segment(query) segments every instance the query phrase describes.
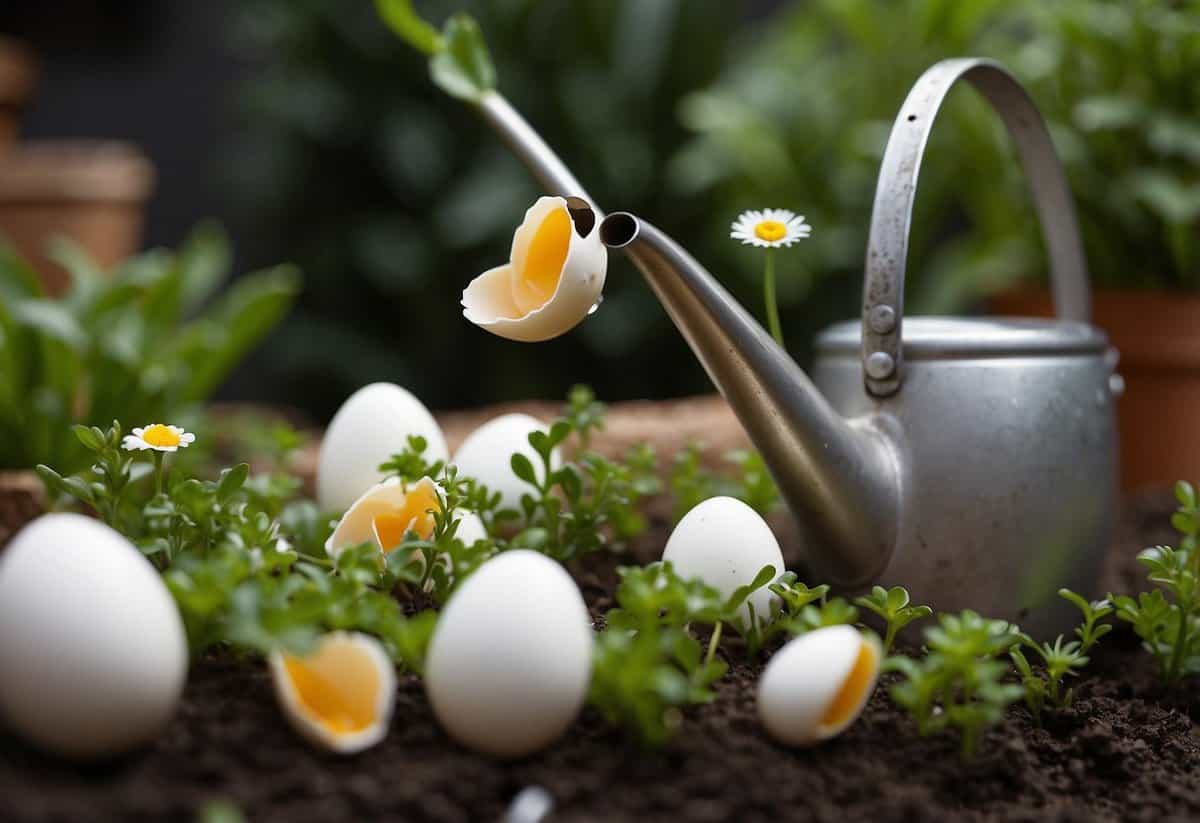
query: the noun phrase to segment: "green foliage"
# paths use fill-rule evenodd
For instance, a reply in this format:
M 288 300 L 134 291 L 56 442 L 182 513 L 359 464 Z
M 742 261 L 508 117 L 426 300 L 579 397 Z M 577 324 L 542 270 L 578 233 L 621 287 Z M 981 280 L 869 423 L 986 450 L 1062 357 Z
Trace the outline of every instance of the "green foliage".
M 1200 288 L 1200 186 L 1196 174 L 1200 132 L 1195 116 L 1200 104 L 1200 6 L 1198 0 L 1106 2 L 1074 0 L 816 0 L 784 5 L 744 45 L 717 85 L 684 98 L 679 111 L 696 136 L 677 153 L 670 167 L 672 193 L 716 196 L 724 205 L 708 211 L 701 258 L 748 285 L 757 281 L 758 255 L 729 244 L 724 231 L 732 214 L 759 204 L 800 208 L 816 229 L 805 245 L 804 266 L 781 259 L 780 295 L 797 325 L 816 312 L 846 316 L 854 311 L 879 164 L 890 127 L 912 83 L 930 64 L 953 55 L 979 55 L 999 59 L 1027 86 L 1050 126 L 1075 196 L 1093 281 L 1108 287 Z M 1010 140 L 973 90 L 953 91 L 931 139 L 914 214 L 907 303 L 913 313 L 948 314 L 979 296 L 1047 271 L 1034 216 Z
M 171 473 L 163 492 L 155 492 L 149 481 L 150 467 L 121 450 L 121 426 L 116 422 L 108 429 L 76 427 L 76 437 L 96 461 L 90 469 L 66 476 L 44 465 L 37 470 L 50 489 L 95 509 L 107 523 L 130 538 L 159 568 L 183 618 L 193 655 L 218 644 L 263 655 L 279 647 L 299 654 L 309 649 L 321 631 L 352 628 L 378 635 L 397 661 L 419 671 L 435 618 L 431 611 L 407 619 L 391 593 L 399 579 L 380 563 L 377 549 L 369 545 L 345 550 L 334 565 L 324 556 L 323 543 L 329 532 L 329 519 L 319 517 L 311 503 L 292 499 L 295 483 L 256 482 L 245 463 L 223 470 L 214 481 Z
M 1138 555 L 1138 560 L 1148 571 L 1148 579 L 1161 588 L 1138 596 L 1108 596 L 1115 606 L 1117 619 L 1130 623 L 1143 642 L 1143 647 L 1158 660 L 1162 680 L 1166 686 L 1177 686 L 1184 677 L 1200 674 L 1200 553 L 1197 549 L 1197 538 L 1200 533 L 1200 513 L 1195 492 L 1191 484 L 1181 481 L 1174 487 L 1179 506 L 1171 521 L 1182 537 L 1179 548 L 1158 546 L 1146 549 Z
M 774 577 L 775 569 L 764 566 L 753 582 L 740 588 L 727 598 L 699 579 L 680 579 L 669 562 L 656 562 L 644 567 L 620 567 L 621 581 L 615 595 L 617 606 L 607 613 L 605 630 L 597 637 L 593 665 L 593 679 L 589 699 L 612 723 L 624 727 L 645 746 L 658 746 L 665 742 L 682 721 L 682 708 L 711 701 L 716 696 L 711 687 L 727 670 L 727 664 L 714 656 L 723 624 L 742 626 L 738 611 L 747 598 Z M 712 630 L 707 654 L 689 630 L 694 626 L 707 626 Z
M 632 447 L 623 461 L 613 461 L 584 447 L 592 432 L 604 426 L 604 407 L 596 402 L 588 388 L 575 386 L 563 414 L 544 431 L 531 432 L 528 442 L 538 457 L 537 467 L 524 453 L 513 453 L 510 463 L 515 476 L 532 488 L 521 497 L 521 512 L 500 514 L 519 517 L 524 529 L 513 540 L 512 545 L 538 550 L 564 563 L 603 548 L 620 550 L 627 540 L 643 532 L 646 523 L 636 508 L 639 501 L 660 491 L 654 452 L 646 445 Z M 573 434 L 578 436 L 581 450 L 574 458 L 557 465 L 554 456 Z
M 890 693 L 895 702 L 911 714 L 921 736 L 950 727 L 959 730 L 964 757 L 972 757 L 986 728 L 1001 721 L 1006 707 L 1024 696 L 1024 686 L 1002 682 L 1012 668 L 1000 657 L 1022 640 L 1018 628 L 1004 621 L 987 619 L 970 610 L 957 614 L 939 614 L 937 625 L 924 629 L 928 654 L 918 660 L 899 655 L 887 659 L 885 668 L 902 673 L 904 679 L 892 687 Z
M 53 247 L 54 258 L 71 274 L 70 290 L 60 299 L 47 298 L 28 265 L 7 248 L 0 249 L 0 468 L 29 468 L 40 461 L 73 471 L 86 464 L 87 453 L 75 439 L 60 436 L 74 423 L 105 423 L 118 417 L 148 422 L 175 419 L 206 399 L 232 369 L 286 313 L 299 291 L 299 275 L 287 265 L 243 277 L 221 292 L 228 273 L 230 253 L 225 235 L 216 225 L 201 224 L 176 254 L 157 249 L 130 259 L 109 273 L 101 272 L 80 248 L 61 240 Z
M 703 445 L 691 442 L 673 458 L 669 481 L 674 500 L 675 519 L 679 520 L 689 511 L 703 501 L 718 496 L 729 496 L 740 500 L 764 516 L 777 508 L 780 502 L 779 492 L 761 456 L 753 450 L 733 450 L 725 455 L 725 460 L 731 467 L 731 472 L 723 474 L 710 471 L 703 463 Z
M 924 605 L 910 605 L 910 595 L 905 588 L 898 586 L 887 589 L 880 586 L 874 586 L 870 594 L 856 598 L 855 604 L 874 613 L 883 619 L 887 625 L 884 642 L 884 653 L 890 653 L 897 633 L 914 621 L 932 616 L 932 609 Z

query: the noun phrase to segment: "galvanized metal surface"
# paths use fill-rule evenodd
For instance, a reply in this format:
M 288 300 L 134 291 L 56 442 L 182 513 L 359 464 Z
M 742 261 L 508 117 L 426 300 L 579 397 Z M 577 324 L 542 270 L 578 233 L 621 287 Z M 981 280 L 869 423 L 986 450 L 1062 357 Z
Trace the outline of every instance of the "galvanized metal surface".
M 822 336 L 813 382 L 707 271 L 671 239 L 629 213 L 612 214 L 600 224 L 601 240 L 628 252 L 761 452 L 803 532 L 803 551 L 810 578 L 852 590 L 876 581 L 906 585 L 918 600 L 943 610 L 971 607 L 993 616 L 1013 619 L 1037 634 L 1063 630 L 1070 621 L 1069 607 L 1054 595 L 1063 584 L 1090 595 L 1109 539 L 1116 499 L 1114 408 L 1110 384 L 1115 364 L 1102 333 L 1086 324 L 1089 308 L 1086 275 L 1070 198 L 1036 108 L 1008 74 L 990 62 L 966 59 L 938 63 L 918 82 L 897 122 L 907 128 L 909 115 L 930 120 L 950 84 L 963 77 L 974 83 L 1004 116 L 1022 155 L 1050 251 L 1061 321 L 914 318 L 904 327 L 901 295 L 912 195 L 928 125 L 910 129 L 884 163 L 871 236 L 876 267 L 868 265 L 862 322 L 835 327 Z M 569 171 L 503 99 L 491 94 L 480 105 L 486 117 L 551 194 L 587 196 Z

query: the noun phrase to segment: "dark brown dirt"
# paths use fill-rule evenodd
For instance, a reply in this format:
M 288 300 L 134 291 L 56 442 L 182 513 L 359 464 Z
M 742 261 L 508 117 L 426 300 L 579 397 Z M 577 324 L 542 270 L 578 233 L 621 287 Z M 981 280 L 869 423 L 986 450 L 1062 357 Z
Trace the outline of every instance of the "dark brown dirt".
M 0 821 L 188 819 L 215 798 L 231 799 L 252 821 L 418 820 L 497 821 L 519 789 L 540 784 L 555 798 L 554 821 L 613 820 L 970 820 L 1200 820 L 1200 692 L 1194 682 L 1172 694 L 1156 685 L 1153 666 L 1129 633 L 1110 634 L 1079 686 L 1076 705 L 1038 729 L 1020 707 L 987 736 L 981 754 L 971 763 L 961 761 L 953 734 L 921 738 L 880 689 L 859 721 L 842 737 L 817 749 L 794 751 L 773 744 L 762 732 L 754 710 L 754 685 L 761 666 L 737 665 L 719 687 L 719 700 L 689 714 L 679 734 L 663 752 L 640 752 L 588 711 L 562 742 L 538 756 L 514 763 L 495 763 L 450 743 L 433 720 L 418 680 L 402 676 L 392 733 L 381 745 L 354 758 L 340 758 L 317 751 L 290 732 L 276 706 L 263 664 L 214 655 L 194 665 L 182 711 L 153 749 L 110 766 L 83 768 L 43 757 L 9 736 L 0 736 Z M 1164 539 L 1169 498 L 1153 494 L 1130 505 L 1121 534 L 1122 549 L 1110 572 L 1113 587 L 1135 582 L 1127 558 L 1142 545 Z M 604 607 L 613 578 L 611 562 L 580 574 L 584 590 L 596 611 Z

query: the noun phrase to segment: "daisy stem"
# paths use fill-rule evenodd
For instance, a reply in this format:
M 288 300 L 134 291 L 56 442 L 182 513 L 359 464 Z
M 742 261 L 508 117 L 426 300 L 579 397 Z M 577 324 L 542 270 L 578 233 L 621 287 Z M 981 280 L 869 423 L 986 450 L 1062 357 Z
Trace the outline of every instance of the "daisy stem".
M 155 471 L 156 496 L 163 494 L 164 466 L 164 453 L 156 450 L 154 453 Z
M 785 346 L 778 311 L 775 286 L 775 249 L 768 248 L 765 252 L 764 287 L 765 304 L 768 326 L 772 336 L 781 348 Z

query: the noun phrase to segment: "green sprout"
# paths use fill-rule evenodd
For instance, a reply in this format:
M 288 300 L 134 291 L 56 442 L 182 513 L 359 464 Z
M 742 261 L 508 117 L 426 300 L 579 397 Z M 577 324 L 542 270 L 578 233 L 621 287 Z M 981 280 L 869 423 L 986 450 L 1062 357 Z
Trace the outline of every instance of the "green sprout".
M 931 608 L 925 605 L 910 605 L 910 595 L 905 588 L 898 586 L 887 589 L 880 586 L 874 586 L 870 594 L 854 599 L 855 604 L 874 613 L 886 622 L 886 631 L 883 645 L 885 654 L 890 653 L 895 639 L 899 632 L 914 621 L 930 617 L 933 613 Z
M 677 452 L 672 461 L 669 483 L 674 499 L 674 514 L 676 522 L 702 501 L 718 496 L 728 496 L 741 500 L 763 516 L 778 508 L 781 499 L 778 490 L 760 454 L 752 450 L 733 450 L 724 455 L 724 461 L 733 468 L 728 474 L 718 474 L 707 469 L 702 462 L 703 446 L 694 442 Z
M 461 12 L 452 15 L 446 22 L 441 32 L 420 17 L 412 7 L 412 0 L 376 0 L 376 9 L 382 20 L 403 40 L 418 51 L 428 56 L 431 79 L 447 94 L 467 102 L 478 103 L 483 95 L 495 88 L 497 80 L 496 72 L 478 23 L 468 14 Z
M 1180 480 L 1174 488 L 1179 507 L 1170 521 L 1182 537 L 1179 548 L 1157 546 L 1141 551 L 1137 559 L 1149 571 L 1148 579 L 1161 589 L 1140 593 L 1137 597 L 1109 595 L 1118 619 L 1130 623 L 1143 642 L 1143 647 L 1158 660 L 1162 682 L 1169 687 L 1177 686 L 1184 677 L 1200 674 L 1200 553 L 1197 549 L 1197 539 L 1200 534 L 1200 509 L 1192 484 Z
M 928 652 L 921 660 L 896 655 L 887 659 L 884 669 L 899 672 L 905 678 L 890 689 L 891 698 L 912 716 L 922 736 L 951 727 L 959 730 L 963 757 L 972 757 L 985 730 L 1003 719 L 1005 708 L 1025 694 L 1022 686 L 1003 681 L 1012 668 L 1000 657 L 1022 640 L 1018 628 L 1004 621 L 988 619 L 968 610 L 958 614 L 941 614 L 936 625 L 924 629 Z

